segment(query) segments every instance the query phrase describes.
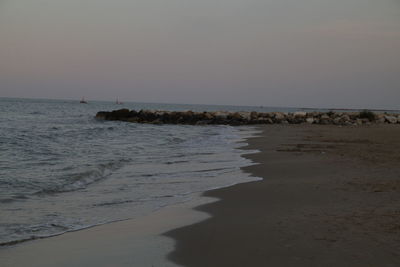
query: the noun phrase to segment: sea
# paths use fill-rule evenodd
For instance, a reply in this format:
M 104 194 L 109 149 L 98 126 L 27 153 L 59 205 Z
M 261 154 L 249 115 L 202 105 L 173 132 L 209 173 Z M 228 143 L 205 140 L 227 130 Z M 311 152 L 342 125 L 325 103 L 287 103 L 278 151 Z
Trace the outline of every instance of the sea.
M 204 191 L 259 179 L 241 171 L 241 167 L 248 166 L 255 163 L 243 157 L 244 153 L 255 152 L 241 149 L 245 144 L 245 139 L 257 133 L 254 127 L 247 126 L 239 127 L 211 125 L 207 126 L 173 125 L 157 125 L 98 120 L 94 117 L 98 111 L 108 111 L 121 108 L 131 109 L 214 111 L 220 110 L 231 111 L 292 111 L 287 109 L 256 107 L 137 103 L 126 103 L 118 105 L 114 102 L 89 101 L 85 105 L 76 100 L 53 100 L 0 98 L 0 245 L 8 245 L 24 241 L 52 236 L 112 222 L 141 217 L 163 207 L 191 200 Z

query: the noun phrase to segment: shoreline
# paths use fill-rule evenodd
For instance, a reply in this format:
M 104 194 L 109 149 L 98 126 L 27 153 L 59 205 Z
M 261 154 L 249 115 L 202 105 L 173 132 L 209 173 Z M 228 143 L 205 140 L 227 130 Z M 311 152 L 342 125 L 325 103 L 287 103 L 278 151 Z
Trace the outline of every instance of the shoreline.
M 202 196 L 204 192 L 194 192 L 190 200 L 175 204 L 162 207 L 143 216 L 100 224 L 56 234 L 50 236 L 36 237 L 30 239 L 14 241 L 0 246 L 0 266 L 55 266 L 104 266 L 178 266 L 168 260 L 167 256 L 174 247 L 173 239 L 162 236 L 164 232 L 204 220 L 210 216 L 206 213 L 194 210 L 196 206 L 217 201 L 219 199 Z M 240 138 L 235 141 L 235 149 L 241 150 L 242 154 L 257 153 L 256 151 L 250 151 L 242 150 L 242 147 L 247 146 L 247 139 L 259 133 L 256 127 L 251 127 L 240 129 Z M 253 181 L 249 177 L 240 182 L 210 189 L 206 191 L 219 189 Z M 142 252 L 132 253 L 132 247 Z M 36 255 L 53 255 L 48 258 Z M 116 247 L 109 248 L 113 243 Z M 100 255 L 96 255 L 100 251 Z
M 249 138 L 247 149 L 259 149 L 260 153 L 245 156 L 260 164 L 242 169 L 264 180 L 205 192 L 205 196 L 218 198 L 220 201 L 196 207 L 196 210 L 208 213 L 212 216 L 204 221 L 170 231 L 164 234 L 177 240 L 176 250 L 169 255 L 169 259 L 184 266 L 396 266 L 400 265 L 400 180 L 399 174 L 400 126 L 378 125 L 358 127 L 319 126 L 313 125 L 269 125 L 261 127 L 263 134 L 259 137 Z
M 192 195 L 191 200 L 185 200 L 178 202 L 174 204 L 169 204 L 165 206 L 161 206 L 153 210 L 147 212 L 142 215 L 136 217 L 132 217 L 104 222 L 96 224 L 84 226 L 80 228 L 72 229 L 51 234 L 47 235 L 42 235 L 32 236 L 27 238 L 0 242 L 0 248 L 6 248 L 23 244 L 28 242 L 37 241 L 44 239 L 56 237 L 66 234 L 87 230 L 92 228 L 110 224 L 117 223 L 125 221 L 134 220 L 139 218 L 148 216 L 150 214 L 155 213 L 162 209 L 166 207 L 173 207 L 188 202 L 193 202 L 193 198 L 198 199 L 203 198 L 202 194 L 205 192 L 219 189 L 236 185 L 237 184 L 255 181 L 258 179 L 252 179 L 251 176 L 238 182 L 235 182 L 215 187 L 211 187 L 204 191 L 194 191 L 182 193 L 185 195 Z M 257 151 L 247 151 L 241 148 L 248 145 L 247 140 L 255 135 L 257 135 L 259 132 L 256 127 L 252 126 L 240 126 L 236 128 L 239 134 L 238 139 L 233 140 L 234 145 L 232 149 L 242 151 L 239 156 L 243 159 L 246 158 L 242 155 L 246 154 L 257 153 Z

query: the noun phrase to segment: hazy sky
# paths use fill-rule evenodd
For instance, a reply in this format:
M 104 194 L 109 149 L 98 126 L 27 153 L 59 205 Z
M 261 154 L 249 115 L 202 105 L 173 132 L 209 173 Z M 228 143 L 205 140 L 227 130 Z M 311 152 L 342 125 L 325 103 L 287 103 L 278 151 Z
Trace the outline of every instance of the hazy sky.
M 0 96 L 15 97 L 56 98 L 79 99 L 84 95 L 87 99 L 113 100 L 117 97 L 123 101 L 281 106 L 343 107 L 362 108 L 400 108 L 400 0 L 173 0 L 0 0 Z

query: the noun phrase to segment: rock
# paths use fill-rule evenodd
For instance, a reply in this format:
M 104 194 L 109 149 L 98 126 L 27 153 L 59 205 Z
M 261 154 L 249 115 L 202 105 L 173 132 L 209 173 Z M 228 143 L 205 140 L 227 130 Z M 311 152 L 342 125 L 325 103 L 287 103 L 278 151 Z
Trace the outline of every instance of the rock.
M 272 114 L 268 113 L 264 113 L 260 112 L 259 114 L 258 112 L 258 116 L 264 118 L 272 118 L 270 115 Z
M 375 119 L 376 122 L 380 123 L 384 123 L 386 119 L 385 119 L 384 115 L 385 116 L 384 114 L 376 114 Z
M 311 117 L 307 117 L 309 118 L 306 118 L 306 122 L 310 124 L 314 123 L 315 119 Z
M 386 115 L 384 116 L 385 120 L 386 121 L 392 124 L 398 123 L 396 122 L 398 121 L 397 117 L 393 116 Z
M 331 123 L 332 121 L 332 120 L 329 115 L 325 114 L 321 115 L 319 123 L 322 124 L 326 125 Z
M 348 112 L 347 115 L 351 118 L 349 119 L 356 120 L 358 118 L 359 118 L 360 113 L 358 112 Z
M 262 118 L 258 118 L 256 122 L 262 124 L 271 124 L 273 123 L 272 119 L 268 118 L 266 118 L 260 117 Z
M 251 119 L 250 112 L 239 112 L 240 115 L 243 120 L 249 121 Z
M 116 120 L 141 123 L 147 123 L 160 124 L 164 123 L 173 124 L 199 125 L 208 124 L 238 125 L 259 124 L 270 124 L 274 123 L 287 124 L 296 124 L 305 122 L 311 124 L 357 125 L 376 123 L 400 123 L 400 114 L 378 114 L 374 115 L 374 120 L 371 121 L 368 117 L 360 115 L 360 112 L 342 112 L 338 113 L 334 112 L 296 112 L 292 113 L 276 112 L 264 113 L 254 112 L 228 112 L 224 111 L 210 112 L 176 111 L 144 110 L 139 111 L 123 109 L 108 112 L 104 111 L 100 111 L 96 114 L 96 118 L 108 120 Z
M 229 113 L 227 112 L 215 112 L 215 118 L 219 120 L 226 120 L 228 117 Z
M 308 112 L 307 115 L 307 117 L 310 117 L 315 118 L 319 116 L 321 114 L 318 112 Z
M 322 114 L 324 115 L 321 115 L 320 119 L 323 120 L 330 120 L 330 116 L 326 114 Z
M 340 117 L 336 117 L 333 119 L 333 123 L 336 125 L 340 125 L 344 122 L 342 122 L 342 118 Z
M 241 120 L 242 119 L 242 115 L 241 117 L 240 113 L 236 112 L 232 114 L 231 114 L 230 118 L 234 120 Z
M 258 113 L 253 111 L 254 112 L 250 112 L 250 116 L 251 120 L 257 120 L 259 116 L 259 114 Z
M 99 111 L 96 115 L 95 117 L 98 119 L 106 119 L 108 112 L 103 111 Z
M 214 119 L 214 115 L 212 113 L 208 112 L 204 112 L 203 115 L 203 116 L 206 120 L 210 120 Z
M 141 120 L 141 121 L 148 122 L 154 121 L 157 117 L 154 111 L 150 110 L 142 110 L 138 112 L 137 116 L 139 116 Z
M 285 115 L 284 114 L 280 112 L 276 112 L 274 116 L 274 117 L 277 121 L 281 121 L 285 119 Z
M 266 123 L 269 124 L 273 124 L 273 120 L 270 118 L 264 118 L 266 119 Z M 400 119 L 399 120 L 400 122 Z
M 341 120 L 345 122 L 346 121 L 350 121 L 351 120 L 349 116 L 346 114 L 345 114 L 341 116 Z
M 299 112 L 294 112 L 293 116 L 294 114 L 294 117 L 300 118 L 303 118 L 307 116 L 307 113 L 305 112 L 297 111 Z
M 345 114 L 342 112 L 337 112 L 333 114 L 335 115 L 333 116 L 337 117 L 341 117 Z
M 369 124 L 370 122 L 371 121 L 367 118 L 362 118 L 364 119 L 361 119 L 364 125 L 365 124 Z

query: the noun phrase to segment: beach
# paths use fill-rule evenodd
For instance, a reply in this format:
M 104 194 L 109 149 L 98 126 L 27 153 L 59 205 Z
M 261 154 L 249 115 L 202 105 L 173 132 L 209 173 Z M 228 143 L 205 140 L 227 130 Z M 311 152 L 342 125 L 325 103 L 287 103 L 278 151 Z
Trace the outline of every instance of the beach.
M 309 125 L 275 125 L 262 127 L 263 132 L 260 136 L 249 140 L 249 149 L 259 149 L 260 153 L 245 156 L 260 164 L 244 168 L 245 171 L 264 178 L 264 181 L 247 183 L 208 192 L 204 195 L 221 199 L 220 201 L 202 206 L 196 209 L 209 213 L 212 217 L 202 222 L 166 233 L 177 240 L 176 250 L 169 255 L 170 259 L 185 266 L 400 266 L 400 137 L 400 127 L 385 125 L 357 127 L 321 126 Z
M 140 1 L 0 0 L 0 121 L 0 267 L 198 267 L 311 267 L 369 267 L 400 267 L 400 0 L 278 1 L 269 0 L 229 1 Z
M 243 156 L 259 164 L 242 168 L 243 171 L 264 180 L 245 183 L 205 192 L 204 197 L 197 200 L 167 207 L 137 219 L 117 222 L 43 239 L 1 248 L 0 253 L 0 266 L 400 266 L 400 260 L 400 146 L 400 125 L 341 126 L 303 125 L 272 125 L 258 126 L 259 134 L 247 140 L 248 145 L 242 149 L 259 152 Z

